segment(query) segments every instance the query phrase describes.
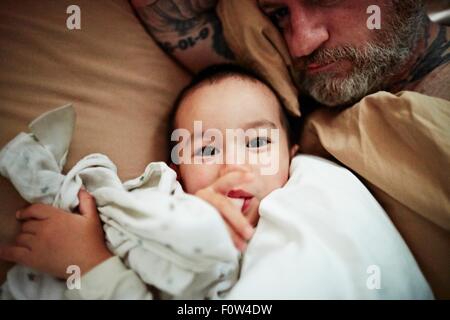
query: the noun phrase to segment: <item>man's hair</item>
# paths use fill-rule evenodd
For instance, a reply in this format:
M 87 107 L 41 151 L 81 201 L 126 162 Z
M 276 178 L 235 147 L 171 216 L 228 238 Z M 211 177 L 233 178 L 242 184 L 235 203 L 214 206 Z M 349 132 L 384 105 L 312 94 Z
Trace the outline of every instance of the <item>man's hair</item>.
M 178 110 L 183 101 L 189 94 L 205 85 L 210 85 L 215 84 L 227 78 L 234 78 L 249 81 L 255 83 L 259 83 L 267 87 L 275 96 L 279 106 L 280 117 L 281 123 L 287 134 L 289 147 L 290 147 L 297 142 L 298 126 L 298 119 L 287 112 L 287 110 L 283 104 L 280 96 L 270 83 L 254 71 L 237 64 L 226 63 L 224 64 L 218 64 L 207 67 L 195 75 L 194 76 L 189 84 L 181 90 L 174 103 L 169 118 L 168 142 L 169 141 L 171 150 L 174 146 L 174 142 L 171 141 L 171 137 L 172 133 L 175 128 L 175 121 Z

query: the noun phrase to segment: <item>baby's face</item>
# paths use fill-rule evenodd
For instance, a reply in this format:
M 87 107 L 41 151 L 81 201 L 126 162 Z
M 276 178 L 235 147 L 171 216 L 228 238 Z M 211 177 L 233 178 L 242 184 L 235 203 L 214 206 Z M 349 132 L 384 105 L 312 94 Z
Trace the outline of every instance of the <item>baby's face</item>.
M 183 130 L 191 135 L 191 140 L 180 143 L 181 150 L 178 154 L 184 159 L 177 167 L 180 179 L 186 192 L 194 194 L 199 190 L 209 186 L 223 176 L 230 172 L 240 170 L 246 170 L 254 173 L 255 179 L 246 185 L 236 186 L 229 195 L 253 225 L 257 222 L 259 202 L 272 191 L 284 185 L 288 179 L 289 173 L 290 153 L 286 130 L 282 124 L 279 105 L 275 96 L 267 87 L 260 83 L 238 78 L 227 78 L 212 84 L 207 83 L 189 93 L 180 104 L 175 120 L 175 128 Z M 211 133 L 221 134 L 224 139 L 211 138 Z M 209 134 L 201 135 L 202 131 Z M 234 135 L 241 138 L 231 138 Z M 237 197 L 248 199 L 234 199 Z

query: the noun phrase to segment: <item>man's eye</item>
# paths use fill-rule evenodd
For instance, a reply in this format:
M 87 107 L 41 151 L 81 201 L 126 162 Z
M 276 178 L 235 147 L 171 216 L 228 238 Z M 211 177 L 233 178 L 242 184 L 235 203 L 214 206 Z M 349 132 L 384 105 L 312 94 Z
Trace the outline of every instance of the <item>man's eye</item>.
M 247 147 L 250 148 L 259 148 L 267 145 L 271 143 L 270 139 L 266 137 L 258 137 L 256 138 L 251 140 L 247 143 Z
M 200 156 L 205 157 L 216 155 L 218 154 L 218 149 L 212 146 L 204 146 L 195 153 L 196 156 Z
M 282 22 L 285 17 L 289 15 L 289 11 L 288 7 L 280 7 L 280 8 L 270 11 L 267 12 L 268 17 L 271 19 L 274 24 L 278 25 Z

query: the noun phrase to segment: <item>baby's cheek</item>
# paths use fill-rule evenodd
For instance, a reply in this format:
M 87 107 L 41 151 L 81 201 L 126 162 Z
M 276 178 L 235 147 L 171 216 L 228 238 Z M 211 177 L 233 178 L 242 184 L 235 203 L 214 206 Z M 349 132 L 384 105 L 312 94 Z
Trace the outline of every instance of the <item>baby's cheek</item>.
M 262 193 L 263 198 L 276 189 L 283 187 L 287 181 L 289 176 L 289 162 L 284 161 L 279 164 L 279 166 L 274 173 L 266 175 L 260 175 L 260 183 L 263 189 Z
M 201 165 L 196 165 L 190 164 L 192 165 L 184 165 L 184 167 L 180 169 L 182 184 L 185 191 L 190 194 L 195 194 L 199 190 L 207 187 L 214 183 L 215 179 L 215 175 L 213 171 L 208 169 L 208 167 L 204 165 L 200 166 Z

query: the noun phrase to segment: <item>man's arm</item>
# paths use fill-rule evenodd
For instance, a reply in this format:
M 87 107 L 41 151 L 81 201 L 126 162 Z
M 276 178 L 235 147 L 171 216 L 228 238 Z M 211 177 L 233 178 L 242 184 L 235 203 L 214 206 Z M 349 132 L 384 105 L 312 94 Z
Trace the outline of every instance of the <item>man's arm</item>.
M 172 56 L 188 69 L 195 72 L 209 65 L 217 63 L 230 62 L 234 59 L 233 54 L 227 45 L 224 38 L 220 21 L 215 11 L 217 0 L 131 0 L 132 3 L 141 19 L 148 31 L 165 51 Z

